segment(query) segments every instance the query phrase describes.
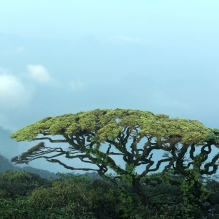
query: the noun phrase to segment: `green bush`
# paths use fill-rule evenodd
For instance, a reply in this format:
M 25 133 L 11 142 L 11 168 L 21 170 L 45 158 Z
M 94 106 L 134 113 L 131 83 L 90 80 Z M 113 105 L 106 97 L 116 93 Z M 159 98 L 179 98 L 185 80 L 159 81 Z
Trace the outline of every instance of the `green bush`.
M 81 185 L 74 183 L 74 181 L 59 181 L 57 180 L 53 182 L 52 187 L 48 188 L 41 188 L 34 190 L 28 198 L 29 202 L 34 204 L 34 209 L 43 211 L 48 212 L 53 212 L 58 215 L 62 216 L 62 218 L 67 218 L 71 216 L 73 218 L 80 218 L 89 216 L 91 219 L 92 194 L 88 191 Z
M 39 175 L 22 171 L 10 170 L 0 174 L 0 194 L 2 198 L 10 198 L 14 199 L 18 196 L 25 196 L 29 194 L 35 189 L 41 186 L 49 186 L 50 182 L 49 180 L 41 178 Z
M 49 219 L 94 219 L 96 218 L 91 215 L 93 214 L 86 211 L 87 209 L 81 206 L 77 203 L 68 203 L 63 207 L 59 208 L 54 206 L 50 208 L 51 207 L 43 208 L 45 209 L 40 209 L 34 206 L 34 202 L 31 201 L 26 198 L 22 197 L 20 197 L 15 200 L 9 199 L 0 199 L 0 219 L 9 219 L 7 218 L 16 219 Z
M 84 193 L 91 197 L 91 203 L 90 208 L 96 218 L 106 218 L 104 219 L 111 218 L 116 218 L 118 213 L 118 206 L 120 202 L 119 196 L 120 190 L 113 184 L 107 180 L 100 178 L 92 178 L 85 176 L 75 176 L 71 174 L 58 174 L 61 178 L 57 181 L 61 181 L 65 182 L 67 181 L 81 186 L 85 189 Z

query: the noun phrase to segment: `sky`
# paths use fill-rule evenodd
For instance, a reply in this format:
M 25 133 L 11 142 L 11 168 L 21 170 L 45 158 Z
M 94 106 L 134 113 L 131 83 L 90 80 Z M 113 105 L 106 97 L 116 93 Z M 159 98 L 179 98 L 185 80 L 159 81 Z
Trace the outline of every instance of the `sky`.
M 218 12 L 219 2 L 215 0 L 204 1 L 172 0 L 160 1 L 138 0 L 134 1 L 96 0 L 66 0 L 62 1 L 24 0 L 1 0 L 0 15 L 0 126 L 13 132 L 30 124 L 46 117 L 97 109 L 113 109 L 117 108 L 147 110 L 156 113 L 160 113 L 175 117 L 198 120 L 206 126 L 219 128 L 217 116 L 219 108 L 217 97 L 219 93 L 219 59 L 219 16 Z M 53 165 L 45 161 L 33 161 L 32 166 L 44 169 L 54 169 Z M 19 143 L 18 149 L 19 153 L 27 150 L 33 144 Z M 63 170 L 56 166 L 56 170 Z M 217 153 L 217 148 L 213 153 Z

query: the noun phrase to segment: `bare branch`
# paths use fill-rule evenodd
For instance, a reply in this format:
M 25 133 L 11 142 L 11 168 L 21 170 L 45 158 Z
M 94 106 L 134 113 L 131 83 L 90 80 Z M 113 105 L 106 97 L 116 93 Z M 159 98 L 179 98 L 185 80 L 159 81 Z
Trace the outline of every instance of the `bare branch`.
M 54 140 L 48 137 L 43 137 L 39 138 L 35 138 L 32 140 L 48 140 L 52 143 L 65 143 L 68 141 L 64 140 Z
M 71 166 L 67 165 L 59 160 L 57 159 L 48 159 L 45 157 L 43 157 L 47 159 L 47 161 L 54 163 L 58 163 L 67 169 L 73 170 L 77 170 L 90 171 L 98 171 L 98 169 L 88 168 L 75 168 Z

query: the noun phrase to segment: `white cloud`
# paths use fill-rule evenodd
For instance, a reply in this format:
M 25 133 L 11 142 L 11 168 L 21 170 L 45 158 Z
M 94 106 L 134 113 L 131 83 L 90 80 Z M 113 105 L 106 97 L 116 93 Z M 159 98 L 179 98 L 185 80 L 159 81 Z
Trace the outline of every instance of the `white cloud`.
M 75 82 L 71 81 L 73 82 L 70 82 L 70 88 L 76 91 L 79 90 L 83 90 L 85 88 L 85 84 L 79 80 Z
M 123 43 L 133 43 L 137 44 L 135 43 L 140 44 L 144 42 L 142 40 L 141 37 L 135 37 L 119 36 L 115 36 L 113 37 L 112 37 L 106 40 L 108 42 Z
M 16 77 L 13 75 L 6 74 L 5 72 L 1 71 L 0 72 L 0 106 L 6 108 L 15 108 L 24 104 L 29 100 L 32 94 L 32 92 L 27 90 L 17 77 Z
M 47 82 L 53 80 L 50 76 L 47 70 L 44 66 L 40 65 L 27 65 L 27 68 L 28 72 L 32 78 L 40 82 Z

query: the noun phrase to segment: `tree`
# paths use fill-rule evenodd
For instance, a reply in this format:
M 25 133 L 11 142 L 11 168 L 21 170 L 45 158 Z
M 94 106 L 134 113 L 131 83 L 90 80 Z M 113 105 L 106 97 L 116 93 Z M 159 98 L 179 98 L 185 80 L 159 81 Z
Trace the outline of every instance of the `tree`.
M 69 143 L 69 149 L 63 149 L 63 147 L 54 147 L 46 146 L 44 142 L 39 143 L 24 153 L 11 159 L 15 164 L 26 163 L 39 158 L 45 158 L 48 162 L 58 163 L 64 167 L 73 170 L 96 171 L 103 177 L 109 178 L 115 182 L 118 180 L 128 183 L 133 189 L 141 201 L 143 205 L 156 204 L 151 202 L 150 196 L 145 193 L 140 183 L 140 179 L 149 173 L 157 171 L 162 164 L 166 164 L 162 172 L 164 173 L 171 169 L 177 174 L 183 175 L 186 179 L 183 183 L 177 182 L 168 178 L 169 183 L 181 185 L 185 195 L 185 202 L 192 203 L 195 201 L 203 208 L 202 204 L 198 199 L 203 199 L 206 194 L 198 180 L 198 175 L 209 174 L 214 174 L 218 167 L 217 161 L 219 157 L 219 153 L 209 162 L 203 164 L 207 159 L 213 147 L 218 147 L 219 143 L 219 130 L 208 128 L 196 120 L 189 120 L 177 118 L 170 118 L 166 115 L 160 114 L 154 114 L 147 111 L 118 109 L 112 110 L 107 109 L 103 110 L 98 109 L 92 111 L 84 112 L 80 112 L 76 114 L 68 114 L 52 117 L 48 117 L 30 125 L 11 134 L 11 138 L 15 138 L 18 141 L 23 141 L 48 140 L 52 143 Z M 68 165 L 57 157 L 64 156 L 69 159 L 79 158 L 83 162 L 89 165 L 87 168 L 79 168 Z M 152 159 L 154 150 L 161 150 L 165 152 L 164 157 L 157 162 L 155 168 L 151 167 L 155 163 Z M 114 158 L 117 156 L 121 157 L 126 164 L 124 169 L 118 165 Z M 191 197 L 185 194 L 195 188 L 197 189 L 196 194 Z M 136 168 L 142 165 L 146 168 L 139 174 L 136 173 Z M 113 170 L 116 174 L 114 178 L 107 176 L 109 169 Z M 196 147 L 201 147 L 201 153 L 195 156 L 195 151 Z M 190 158 L 186 161 L 185 157 L 188 150 Z M 56 135 L 62 137 L 59 139 L 53 139 Z M 96 168 L 89 167 L 90 164 L 95 164 Z M 169 202 L 167 200 L 164 204 Z

